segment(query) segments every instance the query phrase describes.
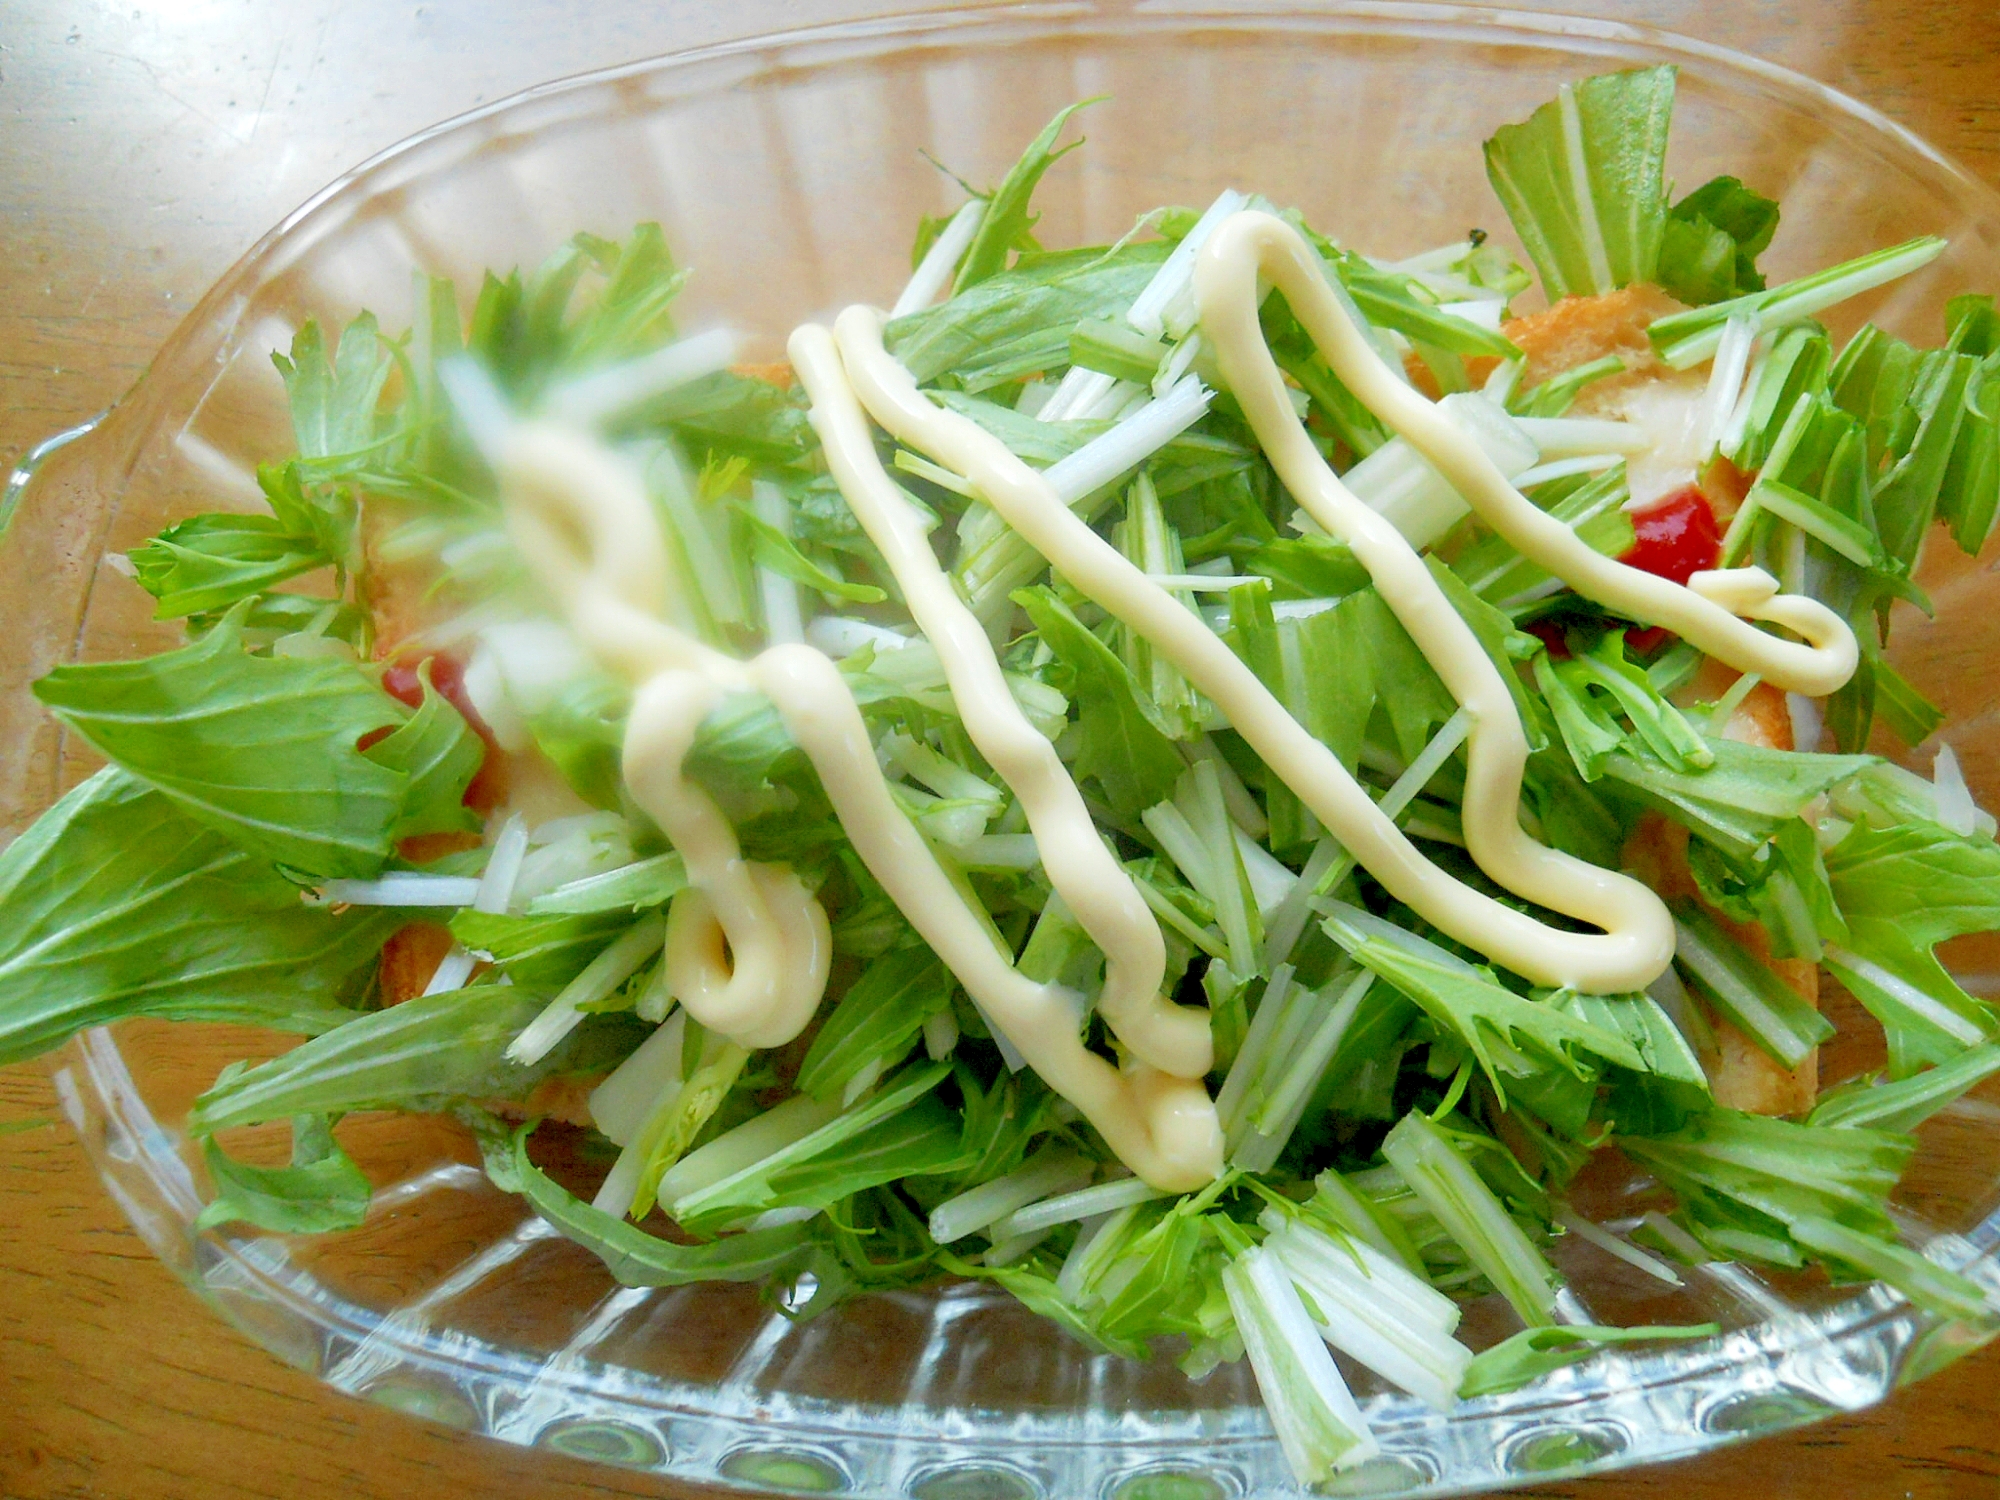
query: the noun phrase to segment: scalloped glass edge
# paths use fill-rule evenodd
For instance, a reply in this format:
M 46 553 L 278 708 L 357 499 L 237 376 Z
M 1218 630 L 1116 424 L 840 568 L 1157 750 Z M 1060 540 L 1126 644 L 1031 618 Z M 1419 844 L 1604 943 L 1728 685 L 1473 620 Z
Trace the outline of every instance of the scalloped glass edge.
M 1011 1419 L 1004 1429 L 955 1434 L 907 1424 L 896 1410 L 778 1396 L 738 1379 L 712 1386 L 645 1378 L 582 1358 L 541 1360 L 431 1325 L 424 1307 L 491 1274 L 557 1231 L 531 1216 L 417 1303 L 383 1316 L 336 1297 L 292 1263 L 282 1239 L 192 1232 L 203 1200 L 174 1136 L 154 1119 L 108 1028 L 84 1033 L 58 1055 L 52 1074 L 61 1105 L 114 1200 L 159 1259 L 227 1322 L 270 1352 L 338 1389 L 462 1431 L 683 1479 L 750 1490 L 945 1500 L 1101 1496 L 1106 1500 L 1213 1500 L 1296 1493 L 1261 1409 L 1179 1414 L 1135 1435 L 1133 1413 Z M 2000 1328 L 1940 1321 L 1878 1284 L 1812 1316 L 1789 1309 L 1749 1274 L 1722 1264 L 1708 1269 L 1772 1315 L 1759 1325 L 1654 1353 L 1594 1359 L 1512 1393 L 1462 1403 L 1447 1416 L 1402 1396 L 1364 1403 L 1383 1455 L 1313 1491 L 1329 1496 L 1426 1497 L 1569 1477 L 1680 1457 L 1864 1408 L 1987 1343 Z M 1934 1237 L 1929 1255 L 2000 1292 L 2000 1211 L 1966 1234 Z M 612 1291 L 600 1316 L 617 1318 L 647 1292 Z
M 384 1315 L 336 1296 L 290 1258 L 283 1239 L 194 1231 L 203 1200 L 176 1132 L 155 1119 L 108 1027 L 82 1034 L 50 1060 L 59 1101 L 111 1197 L 159 1259 L 229 1324 L 274 1355 L 339 1390 L 448 1427 L 592 1461 L 755 1493 L 828 1493 L 935 1500 L 1037 1500 L 1041 1496 L 1190 1500 L 1297 1493 L 1261 1409 L 1009 1417 L 1004 1424 L 912 1424 L 903 1409 L 777 1395 L 736 1377 L 714 1385 L 665 1380 L 567 1354 L 545 1359 L 433 1325 L 425 1306 L 471 1286 L 557 1232 L 531 1215 L 417 1302 Z M 1877 1284 L 1810 1315 L 1787 1306 L 1753 1276 L 1727 1265 L 1708 1268 L 1746 1302 L 1769 1312 L 1765 1322 L 1700 1342 L 1597 1358 L 1510 1393 L 1462 1403 L 1447 1416 L 1393 1394 L 1363 1402 L 1383 1455 L 1315 1489 L 1330 1496 L 1429 1497 L 1566 1478 L 1681 1457 L 1864 1408 L 1986 1344 L 2000 1326 L 1941 1321 Z M 446 166 L 454 142 L 476 150 L 501 120 L 538 102 L 639 76 L 778 55 L 793 63 L 932 41 L 956 44 L 1067 25 L 1084 34 L 1132 26 L 1244 29 L 1263 26 L 1572 48 L 1626 61 L 1668 60 L 1751 77 L 1891 139 L 1960 191 L 2000 199 L 1915 134 L 1847 95 L 1772 63 L 1645 26 L 1568 16 L 1389 1 L 1322 8 L 1142 3 L 1123 13 L 1084 3 L 996 6 L 863 20 L 742 39 L 543 84 L 418 132 L 332 182 L 267 233 L 192 310 L 152 366 L 155 371 L 195 352 L 247 283 L 282 272 L 302 231 L 331 232 L 359 200 L 410 172 Z M 144 433 L 151 373 L 108 413 L 43 441 L 20 459 L 0 498 L 0 543 L 46 458 L 81 438 L 91 447 Z M 1934 1235 L 1924 1253 L 2000 1292 L 2000 1208 L 1967 1233 Z M 613 1289 L 600 1311 L 615 1319 L 648 1292 Z

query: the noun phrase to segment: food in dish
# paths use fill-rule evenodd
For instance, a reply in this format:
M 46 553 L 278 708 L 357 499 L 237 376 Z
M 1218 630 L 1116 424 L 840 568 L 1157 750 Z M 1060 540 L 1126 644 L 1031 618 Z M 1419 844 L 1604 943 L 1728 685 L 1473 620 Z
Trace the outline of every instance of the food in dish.
M 1836 352 L 1811 315 L 1929 261 L 1923 240 L 1774 289 L 1755 270 L 1777 207 L 1728 178 L 1670 204 L 1663 180 L 1670 70 L 1589 79 L 1488 144 L 1488 170 L 1553 306 L 1509 319 L 1528 277 L 1487 240 L 1383 266 L 1232 190 L 1205 213 L 1162 209 L 1121 245 L 1048 253 L 1032 243 L 1031 200 L 1070 116 L 1056 119 L 998 189 L 927 229 L 895 317 L 860 309 L 794 335 L 786 367 L 732 369 L 726 339 L 677 337 L 668 317 L 681 278 L 656 230 L 574 242 L 533 276 L 489 279 L 466 325 L 454 287 L 426 283 L 411 334 L 304 329 L 282 363 L 300 452 L 263 472 L 269 516 L 196 516 L 130 555 L 132 574 L 195 639 L 151 661 L 62 668 L 40 691 L 114 765 L 54 808 L 0 863 L 6 1047 L 20 1056 L 120 1014 L 249 1020 L 313 1037 L 284 1058 L 224 1075 L 194 1110 L 224 1221 L 298 1233 L 358 1223 L 370 1191 L 331 1129 L 355 1109 L 456 1109 L 487 1147 L 489 1171 L 630 1281 L 767 1280 L 800 1312 L 948 1272 L 989 1277 L 1098 1346 L 1130 1354 L 1174 1337 L 1191 1376 L 1247 1353 L 1302 1478 L 1366 1457 L 1373 1441 L 1327 1346 L 1438 1405 L 1657 1331 L 1561 1327 L 1547 1238 L 1575 1232 L 1666 1278 L 1672 1268 L 1564 1204 L 1587 1152 L 1612 1140 L 1677 1195 L 1651 1248 L 1879 1276 L 1947 1315 L 1979 1316 L 1984 1290 L 1897 1243 L 1884 1204 L 1921 1115 L 1995 1070 L 1991 1013 L 1935 965 L 1934 942 L 1992 925 L 1993 832 L 1943 754 L 1930 782 L 1860 754 L 1874 716 L 1915 745 L 1936 717 L 1880 657 L 1876 607 L 1915 594 L 1909 573 L 1934 515 L 1975 551 L 1994 517 L 1993 307 L 1961 298 L 1940 351 L 1867 330 Z M 1891 1080 L 1816 1097 L 1822 965 L 1882 1022 Z M 598 1133 L 617 1151 L 601 1182 L 558 1181 L 534 1149 L 543 1120 Z M 1457 1295 L 1493 1289 L 1530 1329 L 1476 1358 L 1454 1339 Z M 247 1166 L 218 1133 L 291 1118 L 293 1165 Z

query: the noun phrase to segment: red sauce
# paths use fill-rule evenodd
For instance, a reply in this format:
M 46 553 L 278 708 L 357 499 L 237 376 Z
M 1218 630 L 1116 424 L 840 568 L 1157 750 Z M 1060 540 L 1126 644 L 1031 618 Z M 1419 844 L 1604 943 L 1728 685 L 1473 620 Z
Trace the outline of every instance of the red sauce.
M 414 709 L 422 705 L 423 689 L 419 670 L 425 660 L 430 661 L 432 686 L 457 709 L 484 744 L 482 764 L 468 786 L 463 799 L 464 805 L 484 815 L 506 796 L 505 766 L 492 732 L 473 707 L 464 687 L 462 666 L 450 656 L 438 655 L 425 658 L 402 658 L 385 664 L 382 680 L 383 691 Z
M 1566 637 L 1566 627 L 1562 621 L 1554 619 L 1543 619 L 1524 624 L 1519 628 L 1543 642 L 1550 660 L 1567 660 L 1571 656 Z
M 1697 486 L 1689 485 L 1666 496 L 1646 510 L 1632 516 L 1636 537 L 1634 545 L 1619 559 L 1627 565 L 1684 585 L 1694 573 L 1714 568 L 1720 556 L 1720 533 L 1710 502 Z
M 1635 543 L 1619 560 L 1629 566 L 1684 585 L 1694 573 L 1715 568 L 1720 556 L 1721 535 L 1710 501 L 1699 487 L 1691 484 L 1673 492 L 1632 518 L 1636 535 Z M 1669 637 L 1661 626 L 1633 630 L 1627 637 L 1628 648 L 1636 654 L 1648 653 Z

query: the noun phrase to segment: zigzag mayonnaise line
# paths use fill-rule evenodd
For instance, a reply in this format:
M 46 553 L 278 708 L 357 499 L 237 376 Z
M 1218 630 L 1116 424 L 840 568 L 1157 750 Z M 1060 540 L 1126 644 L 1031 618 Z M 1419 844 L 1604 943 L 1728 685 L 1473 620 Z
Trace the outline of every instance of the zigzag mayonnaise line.
M 1613 613 L 1667 628 L 1708 655 L 1787 691 L 1825 697 L 1850 680 L 1859 652 L 1852 630 L 1831 609 L 1807 597 L 1777 594 L 1777 582 L 1761 568 L 1697 572 L 1685 587 L 1602 556 L 1517 491 L 1476 443 L 1469 441 L 1443 413 L 1391 371 L 1366 341 L 1326 282 L 1317 257 L 1298 232 L 1270 214 L 1252 211 L 1235 214 L 1212 234 L 1197 259 L 1195 285 L 1202 323 L 1231 389 L 1294 498 L 1337 537 L 1314 507 L 1363 510 L 1313 449 L 1283 393 L 1281 378 L 1257 327 L 1260 275 L 1279 289 L 1341 382 L 1367 407 L 1418 450 L 1486 522 L 1525 556 Z M 1803 645 L 1758 630 L 1741 615 L 1778 624 L 1804 637 Z M 1327 500 L 1337 490 L 1346 507 Z
M 803 645 L 774 647 L 758 659 L 762 684 L 814 766 L 854 849 L 903 914 L 1046 1083 L 1078 1107 L 1118 1157 L 1148 1184 L 1167 1191 L 1190 1191 L 1213 1179 L 1222 1169 L 1222 1138 L 1215 1111 L 1199 1078 L 1177 1078 L 1135 1060 L 1120 1070 L 1083 1047 L 1073 995 L 1056 985 L 1037 983 L 1019 972 L 954 888 L 929 847 L 893 799 L 877 763 L 862 717 L 837 668 L 823 654 Z
M 691 885 L 670 908 L 664 956 L 670 992 L 705 1026 L 750 1048 L 780 1046 L 805 1027 L 823 994 L 832 955 L 825 910 L 788 869 L 744 861 L 733 827 L 710 797 L 683 775 L 682 765 L 696 729 L 722 691 L 756 687 L 759 663 L 743 664 L 660 619 L 671 603 L 672 567 L 650 503 L 636 477 L 595 439 L 576 429 L 545 423 L 523 423 L 509 432 L 498 461 L 509 528 L 588 650 L 637 689 L 623 745 L 623 774 L 637 804 L 654 819 L 684 859 Z
M 812 402 L 811 418 L 832 473 L 858 519 L 891 567 L 915 621 L 938 653 L 962 722 L 974 744 L 1021 801 L 1049 880 L 1106 958 L 1106 976 L 1096 1009 L 1137 1058 L 1178 1077 L 1201 1078 L 1213 1064 L 1207 1015 L 1174 1005 L 1160 996 L 1166 950 L 1153 914 L 1105 843 L 1051 742 L 1028 722 L 1011 695 L 987 635 L 937 562 L 920 520 L 881 465 L 865 415 L 847 382 L 834 341 L 825 329 L 810 324 L 793 332 L 789 345 L 794 370 Z
M 1222 1170 L 1221 1130 L 1199 1077 L 1175 1077 L 1137 1060 L 1121 1071 L 1083 1047 L 1071 995 L 1022 975 L 997 948 L 891 795 L 847 682 L 828 658 L 805 645 L 777 645 L 746 664 L 711 649 L 657 618 L 671 577 L 666 550 L 638 480 L 585 433 L 526 423 L 510 435 L 499 463 L 510 524 L 587 648 L 638 687 L 624 742 L 624 773 L 635 799 L 682 853 L 693 885 L 670 910 L 666 948 L 670 991 L 705 1025 L 750 1047 L 775 1047 L 797 1035 L 820 1002 L 830 954 L 825 913 L 788 869 L 744 861 L 728 820 L 683 773 L 683 762 L 701 719 L 723 689 L 763 691 L 814 767 L 849 840 L 893 901 L 1049 1085 L 1075 1104 L 1135 1174 L 1162 1191 L 1192 1191 Z
M 880 313 L 856 306 L 842 313 L 835 327 L 846 369 L 864 406 L 893 436 L 955 470 L 1069 581 L 1163 652 L 1228 718 L 1233 727 L 1363 866 L 1397 897 L 1443 931 L 1536 982 L 1602 993 L 1639 989 L 1662 973 L 1673 952 L 1673 927 L 1659 898 L 1630 878 L 1545 850 L 1532 875 L 1538 892 L 1559 881 L 1568 887 L 1556 909 L 1607 929 L 1600 935 L 1558 931 L 1468 887 L 1431 864 L 1381 810 L 1329 749 L 1301 726 L 1218 636 L 1069 510 L 1040 475 L 974 422 L 936 406 L 882 344 Z M 1389 591 L 1406 586 L 1402 574 L 1388 580 L 1383 591 L 1402 618 L 1442 610 L 1464 635 L 1468 653 L 1492 671 L 1479 647 L 1418 561 L 1423 593 L 1400 600 Z M 1469 705 L 1520 730 L 1511 701 L 1494 673 L 1501 698 Z M 1499 816 L 1514 821 L 1518 775 Z

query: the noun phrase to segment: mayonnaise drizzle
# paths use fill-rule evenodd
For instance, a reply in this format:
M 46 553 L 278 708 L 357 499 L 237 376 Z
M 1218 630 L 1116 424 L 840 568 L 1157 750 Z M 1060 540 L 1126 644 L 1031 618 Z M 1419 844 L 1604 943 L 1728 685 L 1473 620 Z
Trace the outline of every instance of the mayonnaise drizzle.
M 1345 539 L 1318 511 L 1343 512 L 1355 503 L 1311 445 L 1284 394 L 1282 378 L 1258 330 L 1259 275 L 1281 291 L 1336 375 L 1359 400 L 1420 452 L 1488 524 L 1521 552 L 1585 597 L 1622 616 L 1665 627 L 1712 657 L 1790 691 L 1821 697 L 1841 687 L 1857 668 L 1858 648 L 1852 631 L 1838 615 L 1812 598 L 1777 594 L 1777 581 L 1759 567 L 1696 573 L 1685 587 L 1594 552 L 1564 523 L 1527 501 L 1476 443 L 1468 441 L 1440 410 L 1396 375 L 1370 345 L 1327 284 L 1317 256 L 1298 232 L 1270 214 L 1248 210 L 1234 216 L 1212 234 L 1197 259 L 1195 285 L 1203 326 L 1229 384 L 1288 488 L 1319 524 Z M 1775 622 L 1805 638 L 1801 644 L 1756 629 L 1748 620 Z
M 710 797 L 682 773 L 696 728 L 723 691 L 765 687 L 771 653 L 742 664 L 659 618 L 675 600 L 673 564 L 638 476 L 600 443 L 575 427 L 523 422 L 508 432 L 497 461 L 508 525 L 521 551 L 562 606 L 583 646 L 637 689 L 623 745 L 623 776 L 636 802 L 660 827 L 685 861 L 691 885 L 670 907 L 664 954 L 669 992 L 706 1026 L 748 1047 L 782 1046 L 805 1027 L 823 993 L 832 956 L 825 910 L 788 869 L 744 861 L 732 825 Z
M 1222 1141 L 1216 1114 L 1199 1078 L 1177 1078 L 1136 1060 L 1119 1070 L 1084 1047 L 1072 994 L 1022 975 L 957 891 L 922 837 L 894 800 L 879 767 L 861 714 L 833 662 L 807 646 L 783 646 L 767 651 L 759 661 L 775 663 L 762 679 L 796 740 L 814 764 L 841 823 L 860 858 L 912 925 L 1045 1082 L 1078 1107 L 1118 1157 L 1144 1180 L 1166 1191 L 1187 1191 L 1213 1179 L 1222 1168 Z
M 1079 1108 L 1118 1157 L 1146 1182 L 1166 1191 L 1191 1191 L 1222 1170 L 1222 1133 L 1200 1079 L 1209 1062 L 1205 1017 L 1170 1006 L 1157 995 L 1159 968 L 1137 980 L 1150 994 L 1133 999 L 1130 978 L 1119 1005 L 1150 1053 L 1191 1070 L 1178 1077 L 1136 1057 L 1122 1071 L 1084 1048 L 1071 994 L 1023 976 L 991 938 L 891 794 L 846 679 L 826 655 L 800 643 L 774 646 L 746 664 L 712 649 L 658 617 L 670 605 L 671 560 L 637 476 L 587 433 L 530 422 L 510 432 L 497 461 L 510 528 L 588 650 L 637 687 L 624 741 L 623 772 L 636 803 L 656 821 L 685 859 L 691 884 L 670 909 L 664 954 L 670 990 L 703 1024 L 749 1047 L 775 1047 L 797 1035 L 820 1002 L 831 948 L 824 911 L 788 868 L 746 862 L 727 818 L 683 770 L 698 725 L 724 690 L 763 691 L 813 766 L 851 844 L 900 910 L 1045 1081 Z M 948 668 L 978 682 L 978 666 L 945 637 L 937 643 Z M 1079 799 L 1078 808 L 1093 847 L 1102 848 Z M 993 662 L 999 699 L 1013 703 Z M 990 646 L 980 634 L 976 653 L 992 663 Z
M 1488 659 L 1407 543 L 1381 517 L 1347 497 L 1377 534 L 1385 558 L 1398 548 L 1408 565 L 1376 573 L 1378 586 L 1390 601 L 1434 662 L 1448 643 L 1453 657 L 1444 678 L 1473 716 L 1475 739 L 1490 724 L 1465 803 L 1469 843 L 1473 824 L 1532 898 L 1607 929 L 1602 935 L 1558 931 L 1465 885 L 1429 863 L 1328 748 L 1306 730 L 1206 624 L 1148 578 L 1062 503 L 1043 477 L 977 424 L 933 404 L 881 343 L 881 316 L 868 308 L 849 308 L 835 325 L 847 371 L 864 406 L 892 435 L 956 471 L 1071 583 L 1162 651 L 1227 717 L 1231 725 L 1351 853 L 1395 895 L 1437 927 L 1538 983 L 1609 992 L 1640 988 L 1663 970 L 1673 951 L 1672 925 L 1659 898 L 1636 881 L 1535 844 L 1519 828 L 1515 810 L 1525 743 L 1510 697 Z M 1510 729 L 1518 753 L 1510 758 L 1505 736 Z
M 810 324 L 795 331 L 788 346 L 794 369 L 812 403 L 811 417 L 831 471 L 848 503 L 894 573 L 915 621 L 937 651 L 963 724 L 973 743 L 1020 800 L 1049 878 L 1081 925 L 1106 956 L 1106 978 L 1096 1008 L 1137 1058 L 1177 1077 L 1201 1078 L 1213 1063 L 1207 1015 L 1173 1005 L 1160 995 L 1166 952 L 1156 921 L 1129 877 L 1102 840 L 1079 791 L 1047 738 L 1032 726 L 1013 699 L 985 630 L 956 592 L 932 551 L 922 521 L 880 464 L 865 414 L 848 383 L 834 341 L 825 329 Z

